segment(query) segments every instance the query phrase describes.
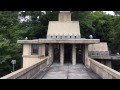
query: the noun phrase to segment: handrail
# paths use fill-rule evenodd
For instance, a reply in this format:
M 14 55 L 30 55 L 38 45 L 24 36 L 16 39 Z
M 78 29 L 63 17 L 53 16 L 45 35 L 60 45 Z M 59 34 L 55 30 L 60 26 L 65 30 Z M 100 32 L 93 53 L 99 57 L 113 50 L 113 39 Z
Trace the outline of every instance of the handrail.
M 45 57 L 43 58 L 38 62 L 33 65 L 30 66 L 25 68 L 20 69 L 14 72 L 0 78 L 1 79 L 31 79 L 36 77 L 40 72 L 46 68 L 47 64 L 48 57 Z
M 119 72 L 104 65 L 90 58 L 89 57 L 90 64 L 90 68 L 102 78 L 105 79 L 120 79 L 120 73 Z

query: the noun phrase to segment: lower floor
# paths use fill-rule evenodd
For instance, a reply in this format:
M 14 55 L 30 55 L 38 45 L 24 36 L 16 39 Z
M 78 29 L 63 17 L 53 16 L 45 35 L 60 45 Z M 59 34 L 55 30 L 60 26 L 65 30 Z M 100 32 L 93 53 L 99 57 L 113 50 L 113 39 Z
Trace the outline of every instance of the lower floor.
M 80 64 L 87 64 L 88 52 L 88 45 L 86 44 L 87 45 L 83 44 L 48 44 L 48 46 L 46 46 L 45 51 L 46 49 L 45 56 L 47 56 L 47 54 L 50 58 L 49 64 L 50 62 L 50 64 L 55 63 L 61 63 L 59 64 L 63 65 L 67 63 L 72 63 L 70 64 L 75 65 L 79 63 Z
M 55 63 L 51 65 L 48 69 L 49 70 L 47 70 L 43 73 L 41 74 L 43 75 L 39 75 L 36 79 L 100 79 L 100 77 L 96 74 L 90 70 L 87 69 L 83 64 L 79 64 L 73 65 L 69 63 L 62 65 L 59 64 L 59 63 Z

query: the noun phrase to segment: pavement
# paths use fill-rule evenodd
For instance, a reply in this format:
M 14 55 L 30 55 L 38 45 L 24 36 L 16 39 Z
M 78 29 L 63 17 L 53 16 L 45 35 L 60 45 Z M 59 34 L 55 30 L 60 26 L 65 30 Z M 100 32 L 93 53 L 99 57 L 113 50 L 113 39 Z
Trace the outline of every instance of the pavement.
M 93 72 L 91 71 L 93 70 L 88 69 L 82 64 L 73 65 L 71 64 L 60 65 L 59 63 L 55 63 L 52 65 L 47 69 L 46 70 L 46 71 L 39 75 L 36 79 L 101 79 L 98 75 Z

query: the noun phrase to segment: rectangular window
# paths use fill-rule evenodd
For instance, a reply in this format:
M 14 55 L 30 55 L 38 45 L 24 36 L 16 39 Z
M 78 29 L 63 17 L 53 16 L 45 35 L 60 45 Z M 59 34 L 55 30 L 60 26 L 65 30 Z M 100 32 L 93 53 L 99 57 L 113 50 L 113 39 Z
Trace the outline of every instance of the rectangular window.
M 37 44 L 32 44 L 31 47 L 31 55 L 38 55 L 39 53 L 39 45 Z

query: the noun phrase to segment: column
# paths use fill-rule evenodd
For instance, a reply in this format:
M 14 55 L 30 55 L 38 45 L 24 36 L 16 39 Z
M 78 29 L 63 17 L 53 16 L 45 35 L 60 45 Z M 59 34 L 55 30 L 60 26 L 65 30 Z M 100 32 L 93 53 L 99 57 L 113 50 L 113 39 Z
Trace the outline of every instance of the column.
M 60 64 L 63 65 L 64 63 L 64 44 L 60 44 Z
M 31 54 L 31 44 L 23 44 L 23 53 L 22 58 L 23 56 L 23 62 L 22 67 L 24 68 L 30 66 L 31 64 L 34 60 L 34 59 L 31 60 L 27 59 L 31 57 L 29 57 Z M 26 58 L 27 55 L 28 58 Z
M 85 44 L 85 65 L 88 69 L 90 66 L 90 62 L 88 58 L 88 46 L 89 45 Z
M 111 61 L 106 61 L 106 66 L 107 66 L 111 68 L 112 68 L 112 64 Z
M 48 64 L 52 64 L 53 62 L 53 48 L 52 44 L 49 44 L 49 50 L 48 48 L 49 52 L 48 50 L 49 57 Z
M 42 46 L 42 50 L 41 53 L 42 51 L 42 56 L 45 56 L 45 44 L 40 44 L 42 45 L 41 48 Z
M 76 45 L 74 43 L 72 46 L 72 64 L 75 65 L 76 65 Z

